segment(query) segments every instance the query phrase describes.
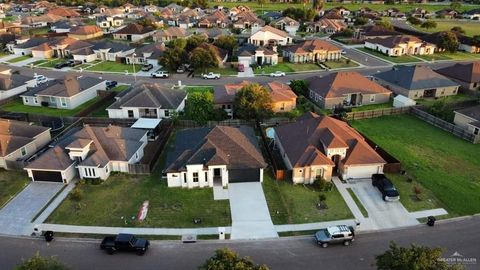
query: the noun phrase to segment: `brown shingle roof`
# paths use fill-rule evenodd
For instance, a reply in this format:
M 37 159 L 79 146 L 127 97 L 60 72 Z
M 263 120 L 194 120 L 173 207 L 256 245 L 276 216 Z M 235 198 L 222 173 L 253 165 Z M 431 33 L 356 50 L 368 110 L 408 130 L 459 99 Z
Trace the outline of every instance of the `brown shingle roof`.
M 79 35 L 90 35 L 98 33 L 103 31 L 97 26 L 95 25 L 86 25 L 84 26 L 77 26 L 75 27 L 70 30 L 70 34 Z
M 295 45 L 284 48 L 284 50 L 292 52 L 297 54 L 314 52 L 315 51 L 335 51 L 340 52 L 341 50 L 340 48 L 327 41 L 322 40 L 318 39 L 313 39 L 315 40 L 307 40 Z
M 276 102 L 289 101 L 296 100 L 297 96 L 288 85 L 278 81 L 275 81 L 267 83 L 266 87 L 270 92 L 270 94 L 272 98 L 272 102 Z
M 368 41 L 369 43 L 378 44 L 388 48 L 395 48 L 399 46 L 399 44 L 407 43 L 410 42 L 425 43 L 420 39 L 414 36 L 405 35 L 402 35 L 398 36 L 393 36 L 385 38 L 377 38 L 369 39 Z
M 458 63 L 452 66 L 436 70 L 436 72 L 448 77 L 470 83 L 476 83 L 480 82 L 480 61 L 474 61 L 476 62 L 469 63 L 463 64 L 465 63 Z
M 258 31 L 261 32 L 271 32 L 282 37 L 288 37 L 288 33 L 285 33 L 287 32 L 281 30 L 268 25 L 264 26 Z
M 34 141 L 35 137 L 39 135 L 44 132 L 50 129 L 42 126 L 31 125 L 28 123 L 17 121 L 4 119 L 0 119 L 0 156 L 4 157 L 13 152 L 30 143 Z
M 149 26 L 143 26 L 139 24 L 135 23 L 131 23 L 129 24 L 123 28 L 115 32 L 114 34 L 134 34 L 138 35 L 143 34 L 154 31 L 153 27 Z
M 57 7 L 59 8 L 50 9 L 48 12 L 48 14 L 52 14 L 57 16 L 66 17 L 77 17 L 81 15 L 77 12 L 75 10 L 61 7 Z

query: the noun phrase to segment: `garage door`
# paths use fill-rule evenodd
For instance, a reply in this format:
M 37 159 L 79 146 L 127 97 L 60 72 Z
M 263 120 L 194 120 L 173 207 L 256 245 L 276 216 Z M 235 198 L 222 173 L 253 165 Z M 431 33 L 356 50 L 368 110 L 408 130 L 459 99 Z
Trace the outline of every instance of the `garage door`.
M 235 170 L 230 169 L 228 172 L 229 176 L 229 183 L 248 182 L 259 182 L 260 180 L 260 170 L 258 169 L 233 169 Z
M 32 171 L 34 181 L 39 181 L 58 182 L 63 182 L 61 172 L 49 171 Z
M 380 170 L 378 165 L 374 166 L 356 166 L 348 167 L 347 172 L 345 177 L 346 179 L 353 178 L 371 178 L 372 173 L 373 174 L 379 173 L 383 172 Z

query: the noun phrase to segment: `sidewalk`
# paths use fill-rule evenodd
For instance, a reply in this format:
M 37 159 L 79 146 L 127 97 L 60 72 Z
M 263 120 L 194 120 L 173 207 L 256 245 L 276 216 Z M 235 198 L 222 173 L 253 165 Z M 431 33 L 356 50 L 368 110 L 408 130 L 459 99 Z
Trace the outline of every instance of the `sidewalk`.
M 342 220 L 330 221 L 314 223 L 298 224 L 290 224 L 278 225 L 274 225 L 278 233 L 283 232 L 302 231 L 317 230 L 325 228 L 332 226 L 341 225 L 351 225 L 355 228 L 356 224 L 354 219 L 345 219 L 347 220 Z

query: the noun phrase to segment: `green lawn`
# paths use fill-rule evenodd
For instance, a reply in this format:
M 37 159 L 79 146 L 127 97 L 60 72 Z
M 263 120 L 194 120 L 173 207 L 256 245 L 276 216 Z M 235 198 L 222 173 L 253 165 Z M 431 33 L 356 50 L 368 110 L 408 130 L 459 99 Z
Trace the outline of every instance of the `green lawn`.
M 25 56 L 20 56 L 9 60 L 6 62 L 11 63 L 15 63 L 23 61 L 28 59 L 32 57 L 31 55 L 23 55 Z
M 480 58 L 480 55 L 463 52 L 459 52 L 451 53 L 443 52 L 445 53 L 436 53 L 432 55 L 419 55 L 415 57 L 417 57 L 428 61 L 443 60 L 476 60 Z
M 457 20 L 439 19 L 435 19 L 437 20 L 433 20 L 437 23 L 437 28 L 428 29 L 422 28 L 419 26 L 413 26 L 415 27 L 421 31 L 428 32 L 448 31 L 449 30 L 455 26 L 458 26 L 465 30 L 465 34 L 468 36 L 472 36 L 477 35 L 480 33 L 480 23 L 479 21 L 467 20 Z
M 364 105 L 358 107 L 354 107 L 352 108 L 352 112 L 365 111 L 381 109 L 394 107 L 393 106 L 393 100 L 387 103 L 378 104 Z
M 345 219 L 354 218 L 340 194 L 335 188 L 331 191 L 325 192 L 328 209 L 324 210 L 320 210 L 315 207 L 318 201 L 320 192 L 314 190 L 311 185 L 294 185 L 289 181 L 277 181 L 272 178 L 269 173 L 265 173 L 264 178 L 263 187 L 270 213 L 274 224 L 288 224 L 307 223 Z
M 23 190 L 23 189 L 29 182 L 26 172 L 22 171 L 7 171 L 0 168 L 0 209 L 12 198 L 18 193 Z
M 38 66 L 48 62 L 48 60 L 37 60 L 39 61 L 35 61 L 29 64 L 29 66 Z
M 208 91 L 213 93 L 214 90 L 212 86 L 186 86 L 185 89 L 187 93 L 202 92 Z
M 350 60 L 342 57 L 340 61 L 328 61 L 323 63 L 329 68 L 332 69 L 344 68 L 355 67 L 359 66 L 358 65 L 358 64 Z
M 224 67 L 222 68 L 208 68 L 206 72 L 204 73 L 214 72 L 212 73 L 217 73 L 223 75 L 237 75 L 238 73 L 239 72 L 235 69 L 231 67 Z M 201 72 L 197 73 L 199 74 L 203 73 Z
M 46 68 L 54 68 L 56 64 L 61 63 L 67 61 L 67 60 L 59 58 L 52 58 L 54 59 L 47 60 L 42 64 L 39 65 L 39 67 Z
M 414 57 L 406 55 L 403 56 L 391 57 L 379 52 L 375 51 L 365 48 L 356 48 L 359 50 L 364 52 L 381 58 L 394 63 L 405 63 L 420 62 L 422 61 Z
M 283 62 L 273 66 L 264 66 L 260 68 L 255 69 L 254 72 L 256 74 L 263 74 L 267 75 L 276 71 L 282 71 L 288 73 L 292 72 L 313 71 L 318 70 L 322 70 L 318 65 L 309 63 L 301 64 L 297 64 L 293 63 Z
M 6 111 L 13 112 L 19 112 L 37 114 L 52 116 L 65 116 L 63 117 L 73 116 L 98 101 L 101 98 L 97 96 L 93 99 L 81 105 L 76 108 L 71 110 L 63 109 L 59 109 L 40 106 L 29 106 L 23 105 L 23 103 L 20 99 L 13 101 L 1 106 L 1 109 Z
M 416 100 L 419 105 L 423 105 L 427 107 L 430 107 L 436 103 L 436 102 L 443 101 L 448 105 L 455 105 L 455 103 L 460 103 L 468 101 L 477 100 L 479 99 L 473 96 L 459 93 L 459 94 L 451 96 L 441 97 L 436 99 L 432 98 L 424 99 L 420 99 Z
M 430 190 L 451 215 L 464 215 L 480 213 L 480 160 L 477 155 L 480 151 L 480 144 L 474 145 L 426 123 L 411 115 L 400 115 L 398 116 L 387 116 L 365 120 L 352 121 L 353 127 L 359 130 L 388 152 L 401 161 L 406 172 L 427 189 Z
M 347 188 L 347 190 L 350 195 L 354 201 L 357 206 L 364 217 L 368 217 L 368 213 L 367 211 L 356 195 L 351 188 Z
M 134 65 L 128 65 L 110 61 L 103 61 L 103 62 L 87 68 L 84 70 L 93 71 L 116 72 L 125 73 L 125 71 L 128 71 L 128 73 L 132 73 L 135 68 L 135 73 L 141 71 L 141 69 L 142 65 L 135 65 L 134 69 Z

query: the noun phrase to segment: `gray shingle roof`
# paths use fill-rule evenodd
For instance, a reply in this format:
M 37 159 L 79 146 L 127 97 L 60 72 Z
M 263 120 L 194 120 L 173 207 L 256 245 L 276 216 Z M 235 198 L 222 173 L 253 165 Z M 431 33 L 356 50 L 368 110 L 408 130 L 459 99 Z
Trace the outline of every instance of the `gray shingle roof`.
M 69 97 L 73 96 L 81 92 L 99 84 L 105 81 L 104 80 L 94 77 L 81 76 L 77 78 L 72 74 L 67 74 L 64 79 L 60 80 L 59 79 L 53 80 L 38 86 L 30 89 L 26 92 L 20 95 L 23 96 L 31 96 L 44 95 L 48 96 Z
M 48 128 L 34 125 L 30 125 L 29 123 L 11 120 L 4 119 L 0 119 L 0 156 L 3 157 L 19 149 L 29 143 L 34 141 L 35 137 L 50 129 Z

